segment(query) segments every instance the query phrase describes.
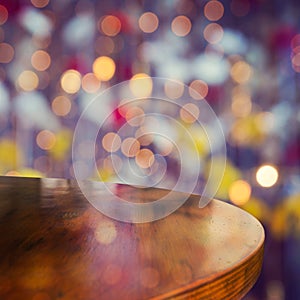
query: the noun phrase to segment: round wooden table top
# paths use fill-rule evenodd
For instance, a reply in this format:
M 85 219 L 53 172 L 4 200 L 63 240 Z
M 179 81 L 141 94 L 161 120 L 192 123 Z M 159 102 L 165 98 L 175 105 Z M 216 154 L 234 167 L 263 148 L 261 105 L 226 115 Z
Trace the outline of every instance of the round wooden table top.
M 176 211 L 167 217 L 151 223 L 133 224 L 116 221 L 107 217 L 95 209 L 83 196 L 75 182 L 61 179 L 38 179 L 4 177 L 0 179 L 0 299 L 46 300 L 53 299 L 179 299 L 240 299 L 249 291 L 257 279 L 262 265 L 264 236 L 264 229 L 256 219 L 241 209 L 214 199 L 204 208 L 198 208 L 198 196 L 192 196 Z M 119 184 L 120 191 L 133 199 L 140 198 L 151 199 L 168 191 L 153 188 L 141 189 Z M 105 193 L 101 193 L 101 197 L 105 197 Z

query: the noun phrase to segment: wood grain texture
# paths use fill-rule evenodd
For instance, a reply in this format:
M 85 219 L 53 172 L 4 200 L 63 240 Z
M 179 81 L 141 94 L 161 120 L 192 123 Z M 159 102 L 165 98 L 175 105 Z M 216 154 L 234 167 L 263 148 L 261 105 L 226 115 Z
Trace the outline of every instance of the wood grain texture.
M 122 223 L 111 219 L 99 212 L 84 198 L 75 182 L 61 179 L 0 178 L 0 299 L 48 300 L 53 299 L 187 299 L 241 299 L 253 286 L 260 272 L 263 256 L 264 230 L 257 220 L 242 210 L 220 201 L 212 200 L 209 205 L 202 209 L 198 208 L 198 196 L 192 196 L 177 211 L 165 218 L 151 223 L 139 224 Z M 134 201 L 154 199 L 168 192 L 160 189 L 142 189 L 118 184 L 119 191 Z M 101 197 L 105 197 L 105 193 L 101 193 Z

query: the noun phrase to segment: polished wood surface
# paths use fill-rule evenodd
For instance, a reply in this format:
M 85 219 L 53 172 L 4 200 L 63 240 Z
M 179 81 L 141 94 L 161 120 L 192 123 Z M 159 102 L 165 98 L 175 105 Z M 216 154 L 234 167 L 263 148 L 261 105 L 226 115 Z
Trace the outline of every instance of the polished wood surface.
M 235 207 L 220 201 L 212 200 L 209 205 L 202 209 L 198 208 L 198 196 L 192 196 L 176 211 L 164 219 L 149 223 L 139 224 L 122 223 L 108 218 L 98 211 L 84 198 L 75 182 L 61 179 L 0 178 L 0 299 L 28 299 L 38 300 L 61 299 L 186 299 L 240 299 L 250 290 L 259 275 L 263 256 L 264 231 L 259 222 L 247 213 Z M 167 192 L 159 189 L 142 189 L 118 184 L 120 191 L 132 199 L 140 198 L 151 199 Z M 106 197 L 102 192 L 101 197 Z

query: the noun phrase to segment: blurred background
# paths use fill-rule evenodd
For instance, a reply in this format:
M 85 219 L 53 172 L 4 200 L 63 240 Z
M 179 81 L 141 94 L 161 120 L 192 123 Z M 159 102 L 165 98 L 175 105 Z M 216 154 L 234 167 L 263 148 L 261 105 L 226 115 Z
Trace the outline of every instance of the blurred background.
M 195 124 L 198 102 L 205 98 L 220 119 L 225 134 L 227 150 L 227 166 L 217 197 L 241 207 L 256 216 L 263 224 L 266 230 L 265 258 L 262 273 L 256 285 L 245 299 L 300 299 L 300 112 L 299 108 L 300 84 L 300 4 L 295 0 L 227 0 L 122 1 L 78 0 L 0 0 L 0 174 L 8 176 L 59 177 L 74 178 L 71 152 L 74 129 L 81 113 L 96 95 L 117 83 L 134 78 L 145 77 L 151 85 L 151 75 L 176 79 L 176 86 L 165 86 L 165 96 L 173 101 L 182 96 L 184 84 L 195 103 L 185 102 L 185 111 L 179 109 L 168 112 L 183 125 L 193 129 L 198 153 L 203 158 L 203 164 L 209 163 L 209 150 L 203 139 L 203 133 Z M 96 149 L 86 145 L 80 150 L 83 156 L 96 155 L 98 171 L 102 180 L 116 181 L 116 165 L 120 170 L 125 156 L 146 173 L 149 168 L 160 170 L 162 161 L 166 167 L 166 185 L 175 180 L 181 162 L 174 144 L 182 142 L 182 133 L 166 122 L 158 124 L 166 134 L 172 136 L 173 144 L 167 139 L 158 139 L 150 135 L 122 136 L 118 130 L 126 124 L 134 128 L 135 132 L 146 132 L 147 125 L 157 122 L 156 118 L 144 119 L 142 107 L 120 105 L 123 100 L 116 97 L 86 116 L 87 129 L 109 109 L 113 112 L 100 133 Z M 203 180 L 207 174 L 203 166 Z M 158 106 L 157 111 L 166 109 Z

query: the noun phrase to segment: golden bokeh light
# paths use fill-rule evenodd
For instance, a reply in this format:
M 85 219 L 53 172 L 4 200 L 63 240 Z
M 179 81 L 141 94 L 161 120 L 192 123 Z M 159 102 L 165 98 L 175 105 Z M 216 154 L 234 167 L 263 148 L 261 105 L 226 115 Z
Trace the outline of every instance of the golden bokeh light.
M 205 98 L 207 96 L 208 92 L 208 87 L 207 83 L 201 80 L 195 80 L 191 82 L 189 86 L 189 93 L 192 98 L 196 100 L 200 100 Z
M 101 85 L 101 83 L 95 75 L 94 73 L 88 73 L 84 75 L 82 79 L 82 86 L 83 90 L 87 92 L 88 93 L 94 93 L 98 91 Z
M 175 17 L 172 22 L 171 25 L 172 32 L 176 35 L 180 37 L 183 37 L 189 34 L 191 30 L 192 26 L 190 19 L 188 17 L 181 15 L 176 17 Z
M 36 142 L 39 147 L 44 150 L 49 150 L 53 148 L 56 142 L 56 137 L 54 133 L 48 130 L 43 130 L 39 132 L 36 137 Z
M 70 111 L 72 106 L 71 102 L 69 98 L 65 96 L 58 96 L 52 101 L 51 108 L 52 106 L 52 111 L 58 116 L 67 116 Z
M 230 185 L 228 193 L 230 201 L 235 204 L 241 206 L 239 205 L 243 205 L 249 201 L 251 194 L 251 187 L 247 181 L 241 180 L 236 180 Z
M 129 85 L 131 91 L 133 95 L 139 98 L 146 98 L 150 96 L 152 92 L 153 85 L 152 78 L 148 75 L 144 73 L 137 73 L 139 74 L 135 74 L 130 80 Z
M 6 7 L 0 4 L 0 25 L 2 25 L 7 21 L 8 17 L 8 11 Z M 1 50 L 0 52 L 1 54 Z
M 20 88 L 25 91 L 32 91 L 36 89 L 38 87 L 39 83 L 39 79 L 36 73 L 30 70 L 24 70 L 18 77 L 17 82 Z
M 275 166 L 269 165 L 264 165 L 260 167 L 259 168 L 256 173 L 256 179 L 259 185 L 260 185 L 263 187 L 271 187 L 276 184 L 276 183 L 278 179 L 278 172 Z
M 200 113 L 199 109 L 196 104 L 190 103 L 186 103 L 180 110 L 180 116 L 183 121 L 187 123 L 194 123 L 198 118 Z
M 177 99 L 181 97 L 183 95 L 184 91 L 184 85 L 182 82 L 178 81 L 166 81 L 164 86 L 164 90 L 167 97 L 171 99 Z
M 222 39 L 224 34 L 224 30 L 223 30 L 222 26 L 216 23 L 209 23 L 205 28 L 203 32 L 204 37 L 207 42 L 211 44 L 215 44 L 219 43 Z
M 60 81 L 62 89 L 67 93 L 71 94 L 75 94 L 76 93 L 80 90 L 81 84 L 81 75 L 78 71 L 71 69 L 66 71 L 65 71 L 61 77 Z
M 134 127 L 140 126 L 143 123 L 145 114 L 143 110 L 144 109 L 142 109 L 138 107 L 134 106 L 135 107 L 130 107 L 126 112 L 126 113 L 125 117 L 128 123 L 129 124 Z
M 138 153 L 136 155 L 135 160 L 138 166 L 142 168 L 148 168 L 152 166 L 155 160 L 155 158 L 153 152 L 150 150 L 145 148 L 138 151 Z
M 10 44 L 6 43 L 0 43 L 0 63 L 7 63 L 11 62 L 14 56 L 14 49 Z
M 244 117 L 248 116 L 251 112 L 252 108 L 252 103 L 250 95 L 248 91 L 244 89 L 241 88 L 241 86 L 238 86 L 233 89 L 232 94 L 232 101 L 231 108 L 234 116 L 239 117 Z
M 208 1 L 204 8 L 204 14 L 206 18 L 210 21 L 217 21 L 223 17 L 224 13 L 224 7 L 222 3 L 216 0 Z
M 115 225 L 112 221 L 108 220 L 104 221 L 103 219 L 98 225 L 95 230 L 94 234 L 97 241 L 101 244 L 107 245 L 110 244 L 116 239 L 117 235 L 117 231 Z
M 120 32 L 121 28 L 121 23 L 119 19 L 115 16 L 111 15 L 108 15 L 103 17 L 100 22 L 100 28 L 103 33 L 108 36 L 115 36 Z
M 152 32 L 156 31 L 159 25 L 159 20 L 156 14 L 155 14 L 151 12 L 144 12 L 140 17 L 138 21 L 140 29 L 144 32 L 147 33 L 152 33 Z
M 121 150 L 124 155 L 128 157 L 132 157 L 136 156 L 136 155 L 140 150 L 140 144 L 138 140 L 136 138 L 128 137 L 122 142 L 121 146 Z
M 121 139 L 119 135 L 117 133 L 113 132 L 108 132 L 102 139 L 102 145 L 104 149 L 108 152 L 114 152 L 118 151 L 121 145 Z
M 115 73 L 116 67 L 115 63 L 113 59 L 107 56 L 100 56 L 94 61 L 93 66 L 93 72 L 97 78 L 101 81 L 107 81 L 111 79 L 114 75 Z
M 235 63 L 234 63 L 230 71 L 231 76 L 234 81 L 240 84 L 244 84 L 248 82 L 250 79 L 252 75 L 252 69 L 250 65 L 244 61 L 239 61 Z
M 38 8 L 42 8 L 48 5 L 49 4 L 49 0 L 31 0 L 31 2 L 34 6 Z
M 50 55 L 45 51 L 41 50 L 38 50 L 34 52 L 31 57 L 31 63 L 34 68 L 39 71 L 43 71 L 49 68 L 51 61 Z

